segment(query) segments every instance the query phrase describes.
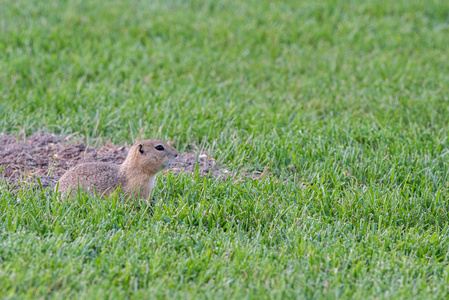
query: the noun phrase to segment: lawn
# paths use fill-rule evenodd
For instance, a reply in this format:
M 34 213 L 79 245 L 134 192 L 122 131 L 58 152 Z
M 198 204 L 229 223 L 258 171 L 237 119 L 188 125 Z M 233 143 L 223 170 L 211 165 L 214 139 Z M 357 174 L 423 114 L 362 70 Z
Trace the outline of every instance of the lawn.
M 131 144 L 138 138 L 156 138 L 173 141 L 180 152 L 205 150 L 227 168 L 238 173 L 264 172 L 258 180 L 241 176 L 224 180 L 192 174 L 160 174 L 150 205 L 143 201 L 129 203 L 114 196 L 105 200 L 88 195 L 69 202 L 58 201 L 52 190 L 25 185 L 13 191 L 5 180 L 0 182 L 0 298 L 78 298 L 121 299 L 127 298 L 326 299 L 356 298 L 375 299 L 441 299 L 449 297 L 449 50 L 449 2 L 445 0 L 368 0 L 316 1 L 136 0 L 16 1 L 0 0 L 0 132 L 24 137 L 40 131 L 64 135 L 78 133 L 88 145 Z

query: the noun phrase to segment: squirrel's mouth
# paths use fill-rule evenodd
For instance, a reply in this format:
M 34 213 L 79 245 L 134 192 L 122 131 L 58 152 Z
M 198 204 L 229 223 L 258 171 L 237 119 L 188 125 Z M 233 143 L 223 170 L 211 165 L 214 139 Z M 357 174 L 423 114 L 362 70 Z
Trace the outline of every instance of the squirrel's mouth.
M 174 161 L 176 159 L 168 159 L 170 160 L 166 160 L 164 164 L 164 168 L 166 169 L 170 167 Z

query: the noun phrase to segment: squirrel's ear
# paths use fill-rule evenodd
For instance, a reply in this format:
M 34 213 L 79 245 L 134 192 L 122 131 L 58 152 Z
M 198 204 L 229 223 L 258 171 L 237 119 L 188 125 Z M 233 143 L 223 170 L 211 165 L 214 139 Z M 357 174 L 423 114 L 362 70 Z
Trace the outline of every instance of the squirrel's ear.
M 142 155 L 144 152 L 142 144 L 139 144 L 138 146 L 138 150 Z

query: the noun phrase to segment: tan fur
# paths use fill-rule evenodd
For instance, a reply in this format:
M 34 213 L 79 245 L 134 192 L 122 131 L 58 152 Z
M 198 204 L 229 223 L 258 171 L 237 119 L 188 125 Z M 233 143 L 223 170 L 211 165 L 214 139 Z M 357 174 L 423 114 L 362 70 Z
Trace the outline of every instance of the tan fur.
M 119 186 L 126 197 L 131 197 L 148 199 L 154 184 L 155 178 L 157 173 L 169 167 L 170 165 L 178 155 L 178 152 L 167 144 L 159 140 L 150 139 L 137 142 L 131 147 L 125 160 L 121 165 L 100 162 L 94 163 L 86 163 L 75 166 L 66 172 L 60 179 L 56 187 L 64 196 L 71 192 L 72 198 L 80 187 L 84 191 L 96 192 L 98 196 L 106 196 L 112 194 Z M 157 150 L 156 146 L 162 146 L 164 150 Z

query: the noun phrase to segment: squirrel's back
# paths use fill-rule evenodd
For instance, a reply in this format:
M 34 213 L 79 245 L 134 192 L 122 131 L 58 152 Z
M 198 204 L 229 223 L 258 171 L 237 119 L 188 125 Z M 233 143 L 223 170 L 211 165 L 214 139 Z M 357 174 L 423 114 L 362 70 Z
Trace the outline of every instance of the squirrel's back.
M 63 175 L 60 179 L 58 189 L 64 195 L 71 190 L 72 195 L 77 192 L 78 188 L 82 188 L 83 191 L 94 190 L 99 196 L 108 195 L 115 191 L 120 185 L 124 185 L 126 181 L 124 177 L 119 170 L 119 165 L 101 162 L 96 162 L 92 163 L 83 163 L 72 168 Z

